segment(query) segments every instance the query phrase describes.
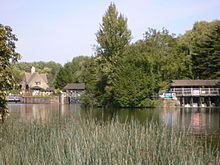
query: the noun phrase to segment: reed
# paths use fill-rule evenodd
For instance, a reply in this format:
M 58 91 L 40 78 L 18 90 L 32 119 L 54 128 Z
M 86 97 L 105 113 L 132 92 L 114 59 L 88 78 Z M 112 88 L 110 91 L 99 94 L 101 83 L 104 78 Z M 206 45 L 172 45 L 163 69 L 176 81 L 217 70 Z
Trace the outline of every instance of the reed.
M 220 164 L 219 153 L 212 148 L 207 142 L 205 138 L 204 141 L 199 140 L 188 131 L 187 130 L 177 131 L 165 127 L 165 126 L 153 123 L 149 123 L 144 125 L 134 121 L 127 123 L 121 123 L 117 121 L 105 122 L 106 123 L 96 121 L 91 119 L 83 119 L 72 116 L 72 117 L 64 119 L 55 119 L 46 123 L 43 121 L 23 121 L 10 119 L 5 123 L 0 126 L 0 164 L 33 165 L 37 164 L 44 165 L 68 164 L 85 165 L 89 165 L 93 164 L 98 165 L 108 164 L 112 165 L 141 164 L 158 164 L 162 165 L 177 164 L 179 165 L 184 164 Z M 206 137 L 198 137 L 202 138 Z

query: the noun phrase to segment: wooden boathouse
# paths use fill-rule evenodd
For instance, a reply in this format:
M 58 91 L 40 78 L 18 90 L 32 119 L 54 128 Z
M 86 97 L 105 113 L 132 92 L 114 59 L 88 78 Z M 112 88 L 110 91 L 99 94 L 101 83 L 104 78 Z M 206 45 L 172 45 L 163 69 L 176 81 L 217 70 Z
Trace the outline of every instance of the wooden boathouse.
M 177 98 L 180 102 L 180 105 L 185 106 L 193 107 L 220 106 L 220 80 L 172 80 L 171 85 L 171 92 L 175 94 Z
M 69 99 L 69 103 L 73 103 L 73 104 L 77 103 L 81 103 L 80 102 L 81 95 L 85 92 L 85 83 L 69 83 L 71 84 L 67 84 L 62 90 L 63 93 L 64 91 L 67 95 Z

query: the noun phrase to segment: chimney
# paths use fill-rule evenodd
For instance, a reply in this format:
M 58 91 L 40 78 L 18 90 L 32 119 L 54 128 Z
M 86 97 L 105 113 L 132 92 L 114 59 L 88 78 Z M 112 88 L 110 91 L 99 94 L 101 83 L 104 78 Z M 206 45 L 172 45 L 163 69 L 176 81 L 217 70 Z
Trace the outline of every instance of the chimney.
M 31 74 L 35 73 L 35 67 L 32 66 L 31 70 Z

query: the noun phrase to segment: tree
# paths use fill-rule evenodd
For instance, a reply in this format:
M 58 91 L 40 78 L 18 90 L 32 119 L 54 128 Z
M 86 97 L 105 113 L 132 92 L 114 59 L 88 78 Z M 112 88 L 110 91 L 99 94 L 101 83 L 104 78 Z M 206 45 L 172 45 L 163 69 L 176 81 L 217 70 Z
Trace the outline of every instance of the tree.
M 0 114 L 3 122 L 7 112 L 7 108 L 6 95 L 8 90 L 12 89 L 14 83 L 11 70 L 12 72 L 11 62 L 16 62 L 20 57 L 20 56 L 15 50 L 16 46 L 15 45 L 15 41 L 17 41 L 17 40 L 16 36 L 12 33 L 12 28 L 8 26 L 3 26 L 5 25 L 0 24 Z
M 91 57 L 90 59 L 86 61 L 82 70 L 82 76 L 84 80 L 84 82 L 86 86 L 86 90 L 83 96 L 82 97 L 81 101 L 84 105 L 92 107 L 97 105 L 98 104 L 96 99 L 97 93 L 97 66 L 96 59 L 95 57 Z
M 61 88 L 60 89 L 64 87 L 65 86 L 67 82 L 66 81 L 66 75 L 65 71 L 63 67 L 62 66 L 58 73 L 56 77 L 55 83 L 55 87 L 57 88 Z
M 85 66 L 85 64 L 89 59 L 89 57 L 85 56 L 80 56 L 73 58 L 72 62 L 69 62 L 64 65 L 64 67 L 62 67 L 56 77 L 55 83 L 55 87 L 57 88 L 61 88 L 62 89 L 66 84 L 71 83 L 80 83 L 86 81 L 83 79 L 85 79 L 83 75 L 83 71 Z
M 151 70 L 151 63 L 152 62 L 147 59 L 147 55 L 148 55 L 145 49 L 144 50 L 141 43 L 137 43 L 132 45 L 123 53 L 127 55 L 124 55 L 120 60 L 120 64 L 115 71 L 115 77 L 113 80 L 114 101 L 114 105 L 121 107 L 142 107 L 153 106 L 153 102 L 152 98 L 158 91 L 159 87 L 158 79 L 157 75 L 152 73 Z
M 181 46 L 178 42 L 178 38 L 177 37 L 176 39 L 174 34 L 169 34 L 169 31 L 165 29 L 162 29 L 162 31 L 158 31 L 154 29 L 149 29 L 145 34 L 145 38 L 143 42 L 143 49 L 147 52 L 147 59 L 150 63 L 151 64 L 151 68 L 150 72 L 156 75 L 160 78 L 160 87 L 165 89 L 168 88 L 170 81 L 174 79 L 179 79 L 186 78 L 190 76 L 190 72 L 189 65 L 191 61 L 190 60 L 190 56 L 187 56 Z
M 125 49 L 129 44 L 131 39 L 131 33 L 127 26 L 127 19 L 121 14 L 119 14 L 116 8 L 115 4 L 111 3 L 102 19 L 102 23 L 99 30 L 96 35 L 98 44 L 97 49 L 98 79 L 99 77 L 98 88 L 99 86 L 98 92 L 99 90 L 99 102 L 103 105 L 112 104 L 113 95 L 112 86 L 112 81 L 114 78 L 114 69 L 117 67 L 118 63 L 117 64 L 118 59 L 120 59 Z
M 220 75 L 219 71 L 220 65 L 220 56 L 219 51 L 220 39 L 220 34 L 219 30 L 220 26 L 220 20 L 215 20 L 217 21 L 207 22 L 204 21 L 196 22 L 193 27 L 192 30 L 187 31 L 184 35 L 180 37 L 180 41 L 181 43 L 185 48 L 187 54 L 191 56 L 191 61 L 192 75 L 193 79 L 220 79 Z
M 220 20 L 218 24 L 210 29 L 209 28 L 209 32 L 206 33 L 204 38 L 196 41 L 193 45 L 191 56 L 192 54 L 193 70 L 194 74 L 196 78 L 203 79 L 220 79 Z
M 131 32 L 132 31 L 128 30 L 127 23 L 127 19 L 121 14 L 119 15 L 117 10 L 115 4 L 111 3 L 102 20 L 103 21 L 97 34 L 96 35 L 98 44 L 98 54 L 102 57 L 107 61 L 111 62 L 111 58 L 115 57 L 116 56 L 120 56 L 125 46 L 129 45 L 129 43 L 131 39 Z

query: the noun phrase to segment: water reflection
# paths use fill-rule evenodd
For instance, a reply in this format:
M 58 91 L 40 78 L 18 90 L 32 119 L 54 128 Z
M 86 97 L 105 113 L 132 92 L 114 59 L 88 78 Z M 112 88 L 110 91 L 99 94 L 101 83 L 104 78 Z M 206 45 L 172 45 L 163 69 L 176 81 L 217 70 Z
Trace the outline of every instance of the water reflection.
M 167 108 L 147 109 L 105 109 L 107 110 L 99 109 L 84 109 L 79 106 L 81 105 L 73 104 L 67 104 L 63 105 L 57 104 L 9 104 L 9 108 L 11 115 L 15 115 L 19 118 L 23 120 L 35 120 L 48 121 L 55 117 L 65 118 L 72 115 L 78 116 L 80 117 L 93 119 L 97 121 L 104 122 L 108 121 L 117 120 L 120 122 L 129 122 L 133 120 L 138 121 L 143 124 L 150 121 L 151 122 L 164 123 L 170 128 L 186 128 L 190 127 L 194 134 L 220 134 L 220 108 L 216 108 L 212 109 L 209 108 L 205 109 L 194 109 Z
M 205 109 L 181 109 L 181 113 L 180 116 L 182 123 L 181 121 L 181 126 L 184 126 L 191 127 L 194 134 L 214 134 L 220 130 L 220 109 L 218 108 L 209 108 Z
M 80 114 L 80 105 L 74 104 L 75 105 L 71 104 L 72 105 L 66 104 L 63 105 L 59 104 L 10 104 L 8 105 L 11 116 L 12 115 L 15 115 L 19 117 L 20 119 L 25 120 L 32 120 L 49 121 L 54 117 L 65 117 L 70 116 L 71 113 L 75 113 L 73 114 L 78 115 Z
M 159 122 L 159 111 L 155 111 L 155 109 L 104 109 L 98 108 L 100 109 L 81 109 L 81 116 L 88 118 L 91 118 L 97 121 L 104 122 L 109 121 L 116 120 L 122 123 L 129 122 L 133 120 L 139 121 L 141 123 L 145 123 L 148 121 Z

